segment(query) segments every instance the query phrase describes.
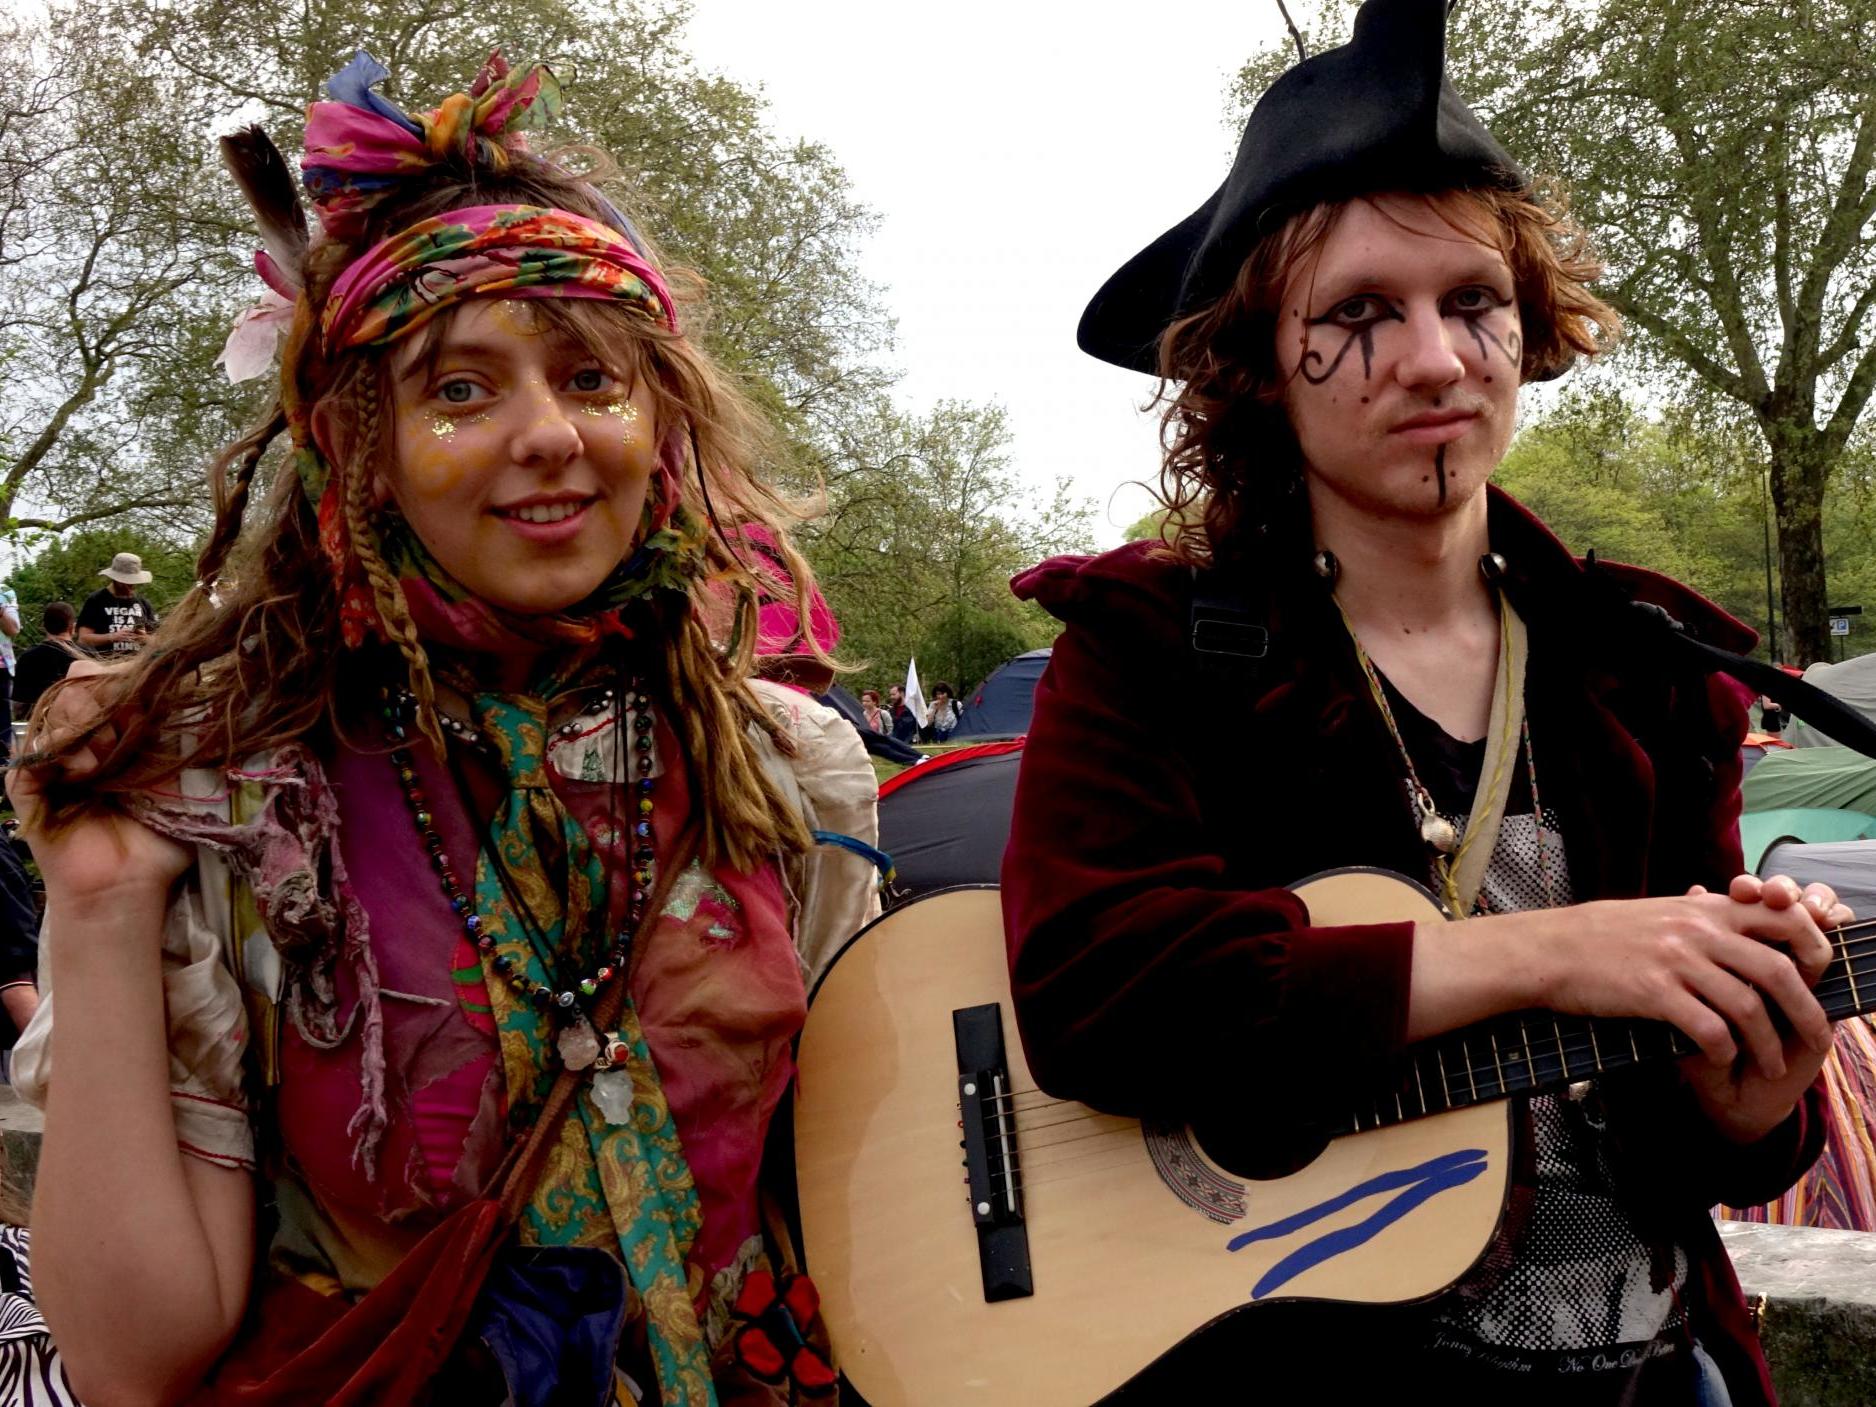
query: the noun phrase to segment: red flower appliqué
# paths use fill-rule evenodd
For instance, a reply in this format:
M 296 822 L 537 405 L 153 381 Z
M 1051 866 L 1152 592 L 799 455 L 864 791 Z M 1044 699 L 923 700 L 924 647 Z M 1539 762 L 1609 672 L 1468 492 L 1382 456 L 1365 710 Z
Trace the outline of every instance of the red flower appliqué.
M 819 1313 L 818 1290 L 807 1276 L 784 1271 L 779 1277 L 768 1270 L 754 1270 L 748 1275 L 731 1311 L 738 1325 L 734 1339 L 734 1353 L 738 1362 L 757 1378 L 770 1383 L 790 1382 L 802 1395 L 819 1396 L 833 1393 L 838 1377 L 829 1360 L 807 1339 L 807 1331 Z

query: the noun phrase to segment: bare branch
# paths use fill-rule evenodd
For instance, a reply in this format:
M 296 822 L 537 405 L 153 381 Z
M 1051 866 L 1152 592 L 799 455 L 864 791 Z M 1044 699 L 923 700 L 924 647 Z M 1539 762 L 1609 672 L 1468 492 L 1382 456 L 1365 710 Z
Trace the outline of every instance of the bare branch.
M 1657 337 L 1684 363 L 1711 386 L 1756 409 L 1764 399 L 1767 391 L 1762 382 L 1756 391 L 1739 373 L 1724 367 L 1698 346 L 1686 331 L 1638 301 L 1625 285 L 1609 291 L 1609 300 L 1624 317 Z
M 1824 432 L 1833 454 L 1847 442 L 1869 400 L 1872 390 L 1876 388 L 1876 343 L 1864 350 L 1858 360 Z
M 1817 370 L 1821 372 L 1829 370 L 1861 344 L 1860 332 L 1864 322 L 1876 302 L 1876 278 L 1872 278 L 1865 286 L 1832 344 L 1820 353 L 1817 362 Z
M 1289 12 L 1284 0 L 1275 0 L 1294 42 L 1298 55 L 1299 61 L 1306 60 L 1308 55 L 1304 39 Z

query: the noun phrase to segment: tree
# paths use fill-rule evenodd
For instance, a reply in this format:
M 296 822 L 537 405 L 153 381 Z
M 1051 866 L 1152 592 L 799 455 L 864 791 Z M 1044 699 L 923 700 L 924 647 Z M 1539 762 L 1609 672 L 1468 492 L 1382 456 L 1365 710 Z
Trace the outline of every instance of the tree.
M 152 417 L 152 390 L 171 377 L 179 348 L 201 342 L 204 322 L 232 309 L 228 272 L 204 263 L 198 229 L 210 206 L 202 176 L 205 143 L 179 141 L 160 82 L 140 72 L 130 56 L 101 47 L 75 14 L 57 11 L 37 30 L 19 22 L 0 32 L 0 65 L 10 71 L 0 95 L 8 158 L 0 164 L 0 239 L 0 359 L 9 383 L 0 423 L 0 518 L 13 526 L 56 530 L 137 510 L 186 515 L 185 532 L 203 518 L 198 462 L 179 475 L 173 450 L 217 425 L 198 405 L 191 419 Z
M 1010 596 L 1008 579 L 1046 554 L 1087 548 L 1092 507 L 1070 497 L 1063 482 L 1046 498 L 1028 490 L 1008 460 L 1008 421 L 1002 409 L 942 401 L 925 417 L 909 415 L 880 398 L 865 415 L 842 425 L 833 458 L 840 469 L 828 479 L 826 511 L 804 527 L 803 542 L 843 628 L 842 656 L 896 674 L 909 656 L 919 659 L 922 678 L 945 679 L 962 690 L 1013 654 L 1048 643 L 1058 628 L 1047 614 Z
M 700 274 L 708 286 L 714 322 L 700 331 L 716 356 L 789 431 L 789 462 L 777 469 L 806 485 L 815 469 L 813 435 L 890 383 L 871 359 L 890 339 L 891 326 L 856 267 L 855 248 L 873 222 L 830 152 L 818 143 L 782 141 L 766 128 L 767 108 L 759 93 L 699 69 L 684 45 L 688 0 L 628 0 L 598 11 L 576 0 L 489 0 L 489 4 L 412 7 L 400 0 L 266 0 L 237 8 L 202 0 L 107 0 L 125 44 L 185 77 L 190 102 L 212 122 L 258 108 L 283 151 L 299 140 L 306 106 L 358 47 L 372 51 L 392 70 L 385 94 L 411 107 L 467 85 L 487 55 L 499 47 L 515 62 L 550 62 L 567 90 L 565 122 L 537 147 L 587 143 L 617 163 L 617 179 L 605 183 L 619 205 L 637 215 L 668 257 Z M 243 258 L 251 241 L 240 207 L 223 181 L 224 226 Z
M 694 268 L 709 285 L 715 324 L 694 330 L 783 428 L 774 474 L 798 489 L 813 484 L 829 426 L 880 392 L 891 379 L 872 360 L 892 330 L 853 255 L 871 220 L 825 147 L 775 138 L 759 94 L 697 69 L 683 46 L 684 4 L 631 0 L 600 14 L 576 0 L 493 0 L 480 7 L 270 0 L 236 8 L 200 0 L 54 0 L 42 24 L 8 21 L 0 31 L 0 353 L 10 384 L 0 419 L 0 520 L 53 529 L 130 514 L 190 537 L 206 515 L 201 466 L 256 413 L 264 386 L 230 387 L 213 363 L 234 314 L 260 290 L 247 262 L 256 241 L 246 209 L 215 160 L 212 133 L 260 119 L 288 153 L 298 140 L 305 108 L 358 45 L 374 50 L 393 68 L 392 96 L 413 105 L 464 86 L 498 43 L 519 60 L 551 58 L 569 90 L 568 123 L 545 144 L 590 143 L 616 154 L 621 172 L 610 188 L 679 263 Z
M 1876 67 L 1867 58 L 1876 36 L 1876 0 L 1811 0 L 1799 6 L 1719 0 L 1697 6 L 1650 0 L 1615 7 L 1588 0 L 1530 0 L 1526 3 L 1461 5 L 1450 22 L 1453 78 L 1511 152 L 1533 171 L 1561 176 L 1611 264 L 1602 291 L 1633 329 L 1632 372 L 1675 390 L 1696 385 L 1743 408 L 1763 442 L 1777 526 L 1783 608 L 1798 657 L 1822 657 L 1827 649 L 1824 503 L 1876 384 L 1876 338 L 1866 337 L 1876 294 Z M 1260 54 L 1241 72 L 1235 91 L 1240 111 L 1293 57 L 1286 45 Z M 1340 41 L 1352 4 L 1321 0 L 1308 26 L 1311 51 Z

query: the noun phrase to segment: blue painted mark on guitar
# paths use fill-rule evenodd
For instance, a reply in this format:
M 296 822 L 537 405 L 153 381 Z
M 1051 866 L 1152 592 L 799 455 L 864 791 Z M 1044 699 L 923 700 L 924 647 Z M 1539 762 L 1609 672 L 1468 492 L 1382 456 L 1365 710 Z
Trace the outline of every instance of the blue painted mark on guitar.
M 1470 1183 L 1487 1169 L 1487 1155 L 1484 1149 L 1468 1148 L 1445 1154 L 1414 1166 L 1379 1175 L 1289 1217 L 1241 1233 L 1227 1242 L 1228 1251 L 1236 1251 L 1254 1242 L 1287 1236 L 1363 1200 L 1392 1191 L 1396 1195 L 1364 1220 L 1313 1239 L 1272 1266 L 1253 1288 L 1252 1300 L 1261 1299 L 1313 1267 L 1359 1247 L 1439 1193 Z

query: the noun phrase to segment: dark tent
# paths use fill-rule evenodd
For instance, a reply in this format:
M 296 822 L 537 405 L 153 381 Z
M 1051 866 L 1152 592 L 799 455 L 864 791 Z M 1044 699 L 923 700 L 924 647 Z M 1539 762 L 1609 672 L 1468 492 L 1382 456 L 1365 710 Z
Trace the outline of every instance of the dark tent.
M 837 683 L 830 686 L 827 692 L 816 696 L 820 702 L 834 709 L 848 719 L 860 734 L 869 755 L 882 757 L 891 762 L 908 766 L 920 762 L 923 756 L 908 744 L 867 727 L 862 707 L 852 694 Z
M 1045 648 L 1017 656 L 995 670 L 966 702 L 954 737 L 1013 737 L 1026 733 L 1032 712 L 1035 689 L 1053 651 Z
M 892 856 L 896 874 L 888 902 L 893 905 L 948 886 L 997 882 L 1009 830 L 1022 743 L 1018 740 L 982 744 L 941 755 L 887 780 L 880 789 L 879 816 L 880 848 Z

